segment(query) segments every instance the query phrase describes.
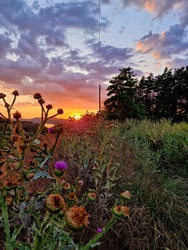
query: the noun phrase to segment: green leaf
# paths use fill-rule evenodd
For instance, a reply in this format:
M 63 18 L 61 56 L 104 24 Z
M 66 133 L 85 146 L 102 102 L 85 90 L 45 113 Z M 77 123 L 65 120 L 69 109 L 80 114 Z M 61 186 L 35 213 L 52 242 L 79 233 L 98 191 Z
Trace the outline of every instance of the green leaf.
M 41 178 L 46 177 L 44 178 L 52 179 L 54 178 L 47 173 L 49 172 L 43 171 L 39 171 L 41 172 L 37 172 L 34 176 L 33 179 L 36 179 L 34 180 Z
M 16 239 L 18 235 L 23 227 L 23 223 L 21 226 L 20 224 L 20 227 L 14 229 L 13 233 L 12 234 L 11 240 L 13 243 Z
M 31 250 L 31 245 L 28 243 L 14 243 L 14 248 L 20 250 Z

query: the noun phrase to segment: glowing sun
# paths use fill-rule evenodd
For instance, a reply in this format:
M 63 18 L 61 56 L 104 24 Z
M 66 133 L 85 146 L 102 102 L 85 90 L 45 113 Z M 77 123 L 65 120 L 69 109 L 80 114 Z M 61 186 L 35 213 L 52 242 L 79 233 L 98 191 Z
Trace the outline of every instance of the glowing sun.
M 76 120 L 79 120 L 81 117 L 81 115 L 79 114 L 74 114 L 70 116 Z

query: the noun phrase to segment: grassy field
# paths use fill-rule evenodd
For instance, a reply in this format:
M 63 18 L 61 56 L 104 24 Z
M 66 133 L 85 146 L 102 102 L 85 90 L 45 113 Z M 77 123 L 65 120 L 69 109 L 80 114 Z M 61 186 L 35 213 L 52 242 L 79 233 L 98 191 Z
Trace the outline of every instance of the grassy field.
M 58 249 L 62 250 L 79 249 L 113 250 L 117 249 L 144 250 L 186 250 L 188 245 L 188 123 L 172 124 L 165 120 L 157 122 L 128 120 L 122 123 L 106 121 L 100 118 L 90 117 L 79 121 L 72 121 L 61 126 L 56 126 L 50 131 L 42 133 L 36 141 L 26 149 L 23 164 L 19 170 L 23 175 L 22 181 L 11 189 L 5 187 L 4 179 L 8 174 L 10 181 L 15 169 L 7 156 L 1 148 L 1 173 L 0 177 L 1 203 L 1 224 L 0 245 L 5 246 L 6 241 L 6 249 Z M 49 212 L 46 199 L 53 193 L 60 194 L 66 201 L 67 210 L 74 206 L 83 206 L 88 214 L 88 222 L 84 224 L 83 230 L 76 231 L 65 224 L 68 213 L 61 216 L 57 213 L 51 213 L 51 221 L 47 217 Z M 65 161 L 68 166 L 60 177 L 54 170 L 54 164 L 58 161 Z M 113 212 L 117 206 L 127 207 L 128 211 L 126 216 L 117 217 Z M 23 127 L 28 134 L 33 132 L 31 128 Z M 13 202 L 9 203 L 7 197 L 12 198 Z M 128 197 L 121 197 L 127 191 Z M 12 170 L 4 170 L 8 165 Z M 18 199 L 21 192 L 23 199 Z M 40 244 L 36 242 L 41 240 Z

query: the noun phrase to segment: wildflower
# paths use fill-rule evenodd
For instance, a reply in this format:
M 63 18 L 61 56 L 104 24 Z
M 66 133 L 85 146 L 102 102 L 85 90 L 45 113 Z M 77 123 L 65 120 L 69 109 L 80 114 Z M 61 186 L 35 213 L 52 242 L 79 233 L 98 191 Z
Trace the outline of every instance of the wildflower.
M 18 196 L 18 200 L 22 202 L 23 201 L 25 200 L 25 196 L 24 193 L 19 193 Z
M 125 206 L 123 206 L 121 207 L 122 213 L 125 217 L 129 217 L 130 212 L 130 208 Z
M 54 133 L 54 129 L 55 128 L 52 127 L 48 128 L 48 133 Z
M 65 215 L 67 226 L 74 231 L 78 231 L 83 229 L 88 226 L 89 223 L 88 220 L 89 215 L 88 214 L 83 206 L 78 207 L 74 206 L 75 207 L 72 207 L 67 211 Z
M 67 163 L 66 162 L 62 160 L 63 161 L 59 161 L 55 162 L 54 167 L 55 168 L 59 170 L 66 170 L 67 168 Z
M 123 192 L 120 194 L 121 197 L 127 200 L 129 200 L 131 197 L 131 193 L 127 190 Z
M 57 112 L 57 114 L 63 114 L 64 113 L 63 109 L 58 109 Z
M 63 174 L 64 176 L 64 172 L 67 168 L 67 165 L 65 161 L 57 161 L 54 165 L 55 171 L 54 169 L 54 174 L 58 177 L 62 176 Z
M 17 90 L 16 90 L 12 92 L 13 95 L 18 96 L 19 96 L 19 94 Z
M 26 213 L 28 213 L 30 211 L 30 207 L 29 206 L 25 206 L 24 211 Z
M 84 185 L 84 182 L 81 180 L 78 181 L 78 186 L 81 187 Z
M 6 95 L 2 93 L 0 93 L 0 99 L 2 99 L 6 97 Z
M 102 228 L 98 228 L 97 231 L 97 233 L 101 233 L 102 232 Z
M 3 188 L 7 191 L 11 190 L 15 188 L 20 184 L 16 181 L 10 180 L 12 181 L 5 180 L 4 183 Z
M 62 197 L 58 194 L 50 194 L 46 199 L 46 206 L 49 211 L 53 213 L 57 213 L 61 210 L 66 207 L 65 201 L 64 201 L 63 197 Z
M 40 93 L 36 93 L 35 95 L 34 93 L 34 99 L 38 99 L 42 98 L 42 97 Z
M 71 201 L 73 201 L 77 200 L 77 197 L 75 193 L 73 192 L 71 192 L 69 193 L 67 198 Z
M 39 100 L 38 98 L 38 103 L 43 104 L 45 103 L 44 99 L 40 98 Z
M 18 111 L 17 111 L 13 114 L 13 118 L 16 118 L 14 119 L 19 120 L 21 117 L 21 113 Z
M 11 196 L 7 196 L 5 199 L 7 207 L 8 206 L 10 206 L 13 202 L 13 198 Z
M 52 109 L 52 105 L 51 104 L 47 104 L 49 105 L 46 105 L 47 110 L 48 110 Z
M 90 201 L 94 201 L 95 200 L 97 195 L 96 194 L 95 192 L 89 192 L 87 196 Z
M 71 187 L 70 183 L 65 183 L 64 182 L 63 187 L 65 190 L 69 190 Z
M 117 216 L 120 217 L 122 216 L 122 206 L 121 205 L 117 205 L 112 208 L 112 213 Z

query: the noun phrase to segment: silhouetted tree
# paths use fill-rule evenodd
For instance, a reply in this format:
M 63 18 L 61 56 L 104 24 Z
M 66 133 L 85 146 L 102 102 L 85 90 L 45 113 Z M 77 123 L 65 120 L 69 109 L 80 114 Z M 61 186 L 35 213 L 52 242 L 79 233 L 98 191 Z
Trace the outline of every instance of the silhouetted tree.
M 188 66 L 177 69 L 169 69 L 166 67 L 161 75 L 155 76 L 151 73 L 146 77 L 143 76 L 138 82 L 138 80 L 130 67 L 126 68 L 120 69 L 120 74 L 114 77 L 109 82 L 111 83 L 107 89 L 109 98 L 104 102 L 106 114 L 109 119 L 116 119 L 123 120 L 127 118 L 140 118 L 147 117 L 153 119 L 159 119 L 163 118 L 170 119 L 174 122 L 178 122 L 183 120 L 188 122 Z
M 165 68 L 165 69 L 162 75 L 157 76 L 155 82 L 155 90 L 157 94 L 156 99 L 155 114 L 156 118 L 160 119 L 161 118 L 166 118 L 170 119 L 174 122 L 176 122 L 187 119 L 188 110 L 187 106 L 188 98 L 188 66 L 185 70 L 183 66 L 183 68 L 173 70 L 171 69 Z
M 136 89 L 137 103 L 138 103 L 140 107 L 141 105 L 144 106 L 145 110 L 147 113 L 147 117 L 152 118 L 153 118 L 154 111 L 155 105 L 155 98 L 156 94 L 155 89 L 155 79 L 152 73 L 150 73 L 148 77 L 144 77 L 144 75 L 139 82 L 139 83 Z
M 138 81 L 135 77 L 135 75 L 132 70 L 133 69 L 129 67 L 127 68 L 123 68 L 119 70 L 120 74 L 112 78 L 113 79 L 109 81 L 110 84 L 107 89 L 109 98 L 104 102 L 106 113 L 107 111 L 107 117 L 110 119 L 114 119 L 123 120 L 127 118 L 140 118 L 143 112 L 142 108 L 137 105 L 136 100 L 136 85 Z

